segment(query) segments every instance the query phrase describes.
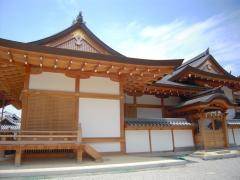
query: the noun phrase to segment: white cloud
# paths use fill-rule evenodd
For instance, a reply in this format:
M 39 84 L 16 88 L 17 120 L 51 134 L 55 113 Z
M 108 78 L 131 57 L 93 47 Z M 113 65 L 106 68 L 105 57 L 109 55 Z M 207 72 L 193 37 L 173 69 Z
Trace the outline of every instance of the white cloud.
M 114 48 L 125 55 L 133 57 L 159 59 L 182 58 L 188 59 L 195 56 L 209 47 L 210 47 L 210 51 L 219 62 L 225 67 L 232 71 L 236 75 L 240 74 L 240 63 L 236 63 L 236 61 L 240 56 L 240 33 L 239 29 L 240 25 L 240 11 L 236 11 L 230 14 L 221 14 L 210 17 L 207 19 L 193 23 L 189 23 L 186 19 L 177 19 L 169 23 L 156 26 L 148 25 L 144 25 L 138 22 L 133 22 L 124 27 L 123 25 L 116 25 L 109 28 L 106 32 L 108 32 L 103 39 L 107 39 Z

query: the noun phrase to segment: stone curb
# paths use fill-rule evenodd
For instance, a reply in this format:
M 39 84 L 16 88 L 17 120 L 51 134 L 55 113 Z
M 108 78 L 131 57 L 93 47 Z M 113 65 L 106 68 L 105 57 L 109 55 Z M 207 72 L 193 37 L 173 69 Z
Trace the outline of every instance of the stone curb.
M 0 176 L 1 178 L 5 177 L 17 177 L 36 176 L 42 176 L 61 175 L 72 174 L 89 173 L 110 172 L 116 171 L 131 170 L 143 169 L 147 168 L 162 167 L 174 166 L 185 165 L 187 164 L 187 161 L 181 160 L 161 160 L 159 161 L 150 161 L 129 163 L 113 164 L 101 165 L 81 166 L 65 167 L 51 168 L 47 168 L 27 169 L 20 169 L 4 170 L 0 170 Z

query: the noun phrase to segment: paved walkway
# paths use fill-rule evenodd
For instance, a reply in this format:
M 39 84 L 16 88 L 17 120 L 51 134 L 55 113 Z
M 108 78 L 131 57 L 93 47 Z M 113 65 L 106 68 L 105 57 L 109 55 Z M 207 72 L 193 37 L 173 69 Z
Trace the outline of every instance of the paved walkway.
M 133 170 L 141 168 L 142 169 L 158 167 L 162 167 L 180 165 L 184 165 L 188 162 L 174 158 L 165 157 L 160 157 L 156 154 L 138 154 L 132 155 L 110 156 L 104 157 L 103 162 L 95 162 L 90 160 L 80 163 L 76 163 L 75 159 L 35 159 L 23 161 L 23 163 L 21 166 L 17 167 L 14 166 L 12 161 L 4 161 L 0 162 L 0 177 L 10 177 L 31 176 L 51 175 L 60 174 L 71 174 L 86 173 L 107 172 L 118 171 Z
M 106 173 L 78 175 L 58 176 L 60 177 L 53 176 L 49 177 L 47 176 L 38 178 L 56 180 L 62 179 L 69 180 L 163 180 L 221 180 L 240 180 L 240 157 L 237 158 L 224 159 L 204 161 L 197 163 L 190 163 L 185 166 L 155 168 L 150 170 L 132 171 L 127 171 L 110 173 Z

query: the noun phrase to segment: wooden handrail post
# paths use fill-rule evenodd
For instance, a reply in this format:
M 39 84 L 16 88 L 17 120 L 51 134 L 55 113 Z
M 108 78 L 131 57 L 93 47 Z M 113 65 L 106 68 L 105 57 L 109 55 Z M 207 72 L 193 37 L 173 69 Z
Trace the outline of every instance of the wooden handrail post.
M 82 138 L 81 129 L 81 124 L 80 122 L 78 127 L 77 134 L 77 141 L 78 143 L 82 142 Z

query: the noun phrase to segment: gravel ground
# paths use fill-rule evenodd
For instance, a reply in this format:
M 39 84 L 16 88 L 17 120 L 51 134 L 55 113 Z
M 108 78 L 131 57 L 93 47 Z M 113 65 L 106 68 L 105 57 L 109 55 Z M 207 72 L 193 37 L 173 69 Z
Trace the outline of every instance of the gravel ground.
M 90 174 L 78 175 L 71 175 L 71 174 L 59 177 L 44 177 L 28 178 L 31 179 L 44 179 L 59 180 L 63 179 L 70 180 L 156 180 L 160 179 L 169 180 L 207 180 L 205 179 L 212 180 L 240 180 L 240 158 L 232 158 L 230 159 L 222 159 L 218 160 L 204 161 L 197 163 L 190 163 L 185 166 L 172 167 L 166 168 L 159 168 L 144 170 L 130 171 L 107 173 Z

